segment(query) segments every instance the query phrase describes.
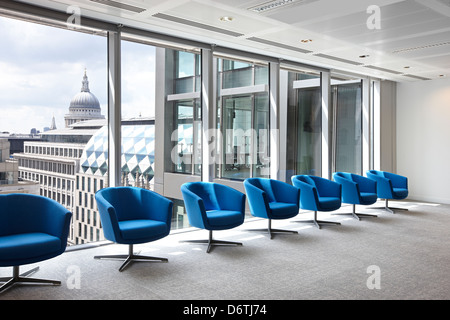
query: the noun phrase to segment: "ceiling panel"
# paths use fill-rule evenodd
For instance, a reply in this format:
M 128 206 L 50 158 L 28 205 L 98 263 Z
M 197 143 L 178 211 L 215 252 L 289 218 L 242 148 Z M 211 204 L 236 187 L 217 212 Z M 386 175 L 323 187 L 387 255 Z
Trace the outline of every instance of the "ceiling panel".
M 415 77 L 439 78 L 440 74 L 449 73 L 450 29 L 450 4 L 448 0 L 295 0 L 284 6 L 277 6 L 273 9 L 258 13 L 248 9 L 255 6 L 273 3 L 278 0 L 113 0 L 78 0 L 22 0 L 30 4 L 44 6 L 63 11 L 70 5 L 79 5 L 84 16 L 190 39 L 273 56 L 327 68 L 340 68 L 345 71 L 374 75 L 387 79 L 403 81 L 415 81 Z M 381 30 L 370 30 L 366 23 L 371 14 L 367 9 L 374 3 L 380 7 Z M 220 21 L 223 16 L 232 17 L 231 21 Z M 367 59 L 361 59 L 360 55 L 368 55 Z M 307 43 L 300 41 L 309 39 L 313 41 Z
M 416 61 L 427 64 L 432 65 L 436 67 L 446 68 L 449 69 L 450 67 L 450 48 L 445 55 L 429 57 L 424 57 L 416 59 Z
M 185 19 L 220 28 L 222 28 L 236 32 L 248 34 L 260 31 L 262 29 L 272 28 L 278 26 L 275 24 L 271 24 L 265 19 L 260 18 L 255 15 L 254 17 L 237 13 L 233 10 L 226 10 L 221 7 L 217 7 L 193 1 L 189 1 L 184 4 L 180 5 L 169 10 L 164 11 L 164 13 Z M 221 17 L 231 17 L 233 21 L 222 21 Z

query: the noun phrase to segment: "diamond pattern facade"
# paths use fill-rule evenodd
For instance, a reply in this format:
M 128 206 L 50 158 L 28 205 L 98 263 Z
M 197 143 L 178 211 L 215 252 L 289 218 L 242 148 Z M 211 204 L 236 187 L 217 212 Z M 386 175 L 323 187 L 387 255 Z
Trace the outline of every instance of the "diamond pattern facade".
M 154 125 L 128 125 L 122 126 L 122 172 L 125 174 L 130 174 L 133 178 L 137 176 L 143 176 L 150 181 L 154 174 L 154 153 L 155 145 L 154 140 L 155 134 L 154 129 Z M 107 173 L 108 149 L 108 129 L 105 125 L 95 133 L 87 144 L 80 160 L 81 172 L 98 176 L 103 176 Z

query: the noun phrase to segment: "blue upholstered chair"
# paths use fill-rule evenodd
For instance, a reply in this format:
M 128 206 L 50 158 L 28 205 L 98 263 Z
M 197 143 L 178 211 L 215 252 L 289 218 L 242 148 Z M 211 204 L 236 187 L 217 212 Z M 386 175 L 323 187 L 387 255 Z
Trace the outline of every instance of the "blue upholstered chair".
M 208 182 L 190 182 L 182 185 L 181 190 L 189 222 L 191 226 L 209 231 L 209 236 L 208 240 L 187 240 L 182 242 L 201 243 L 208 244 L 206 252 L 209 253 L 214 246 L 235 245 L 239 246 L 243 243 L 217 240 L 213 239 L 213 231 L 231 229 L 243 224 L 245 217 L 245 195 L 242 193 L 230 187 L 216 183 Z
M 333 180 L 342 185 L 342 202 L 345 203 L 352 204 L 352 213 L 343 213 L 345 214 L 349 214 L 360 221 L 362 217 L 376 217 L 376 215 L 364 214 L 360 213 L 356 213 L 356 205 L 369 205 L 374 204 L 377 200 L 377 193 L 376 182 L 372 180 L 362 176 L 351 173 L 343 172 L 337 172 L 333 174 Z
M 253 216 L 268 219 L 268 229 L 258 229 L 252 231 L 268 231 L 271 240 L 274 233 L 292 233 L 297 234 L 297 231 L 287 230 L 273 229 L 271 223 L 273 219 L 288 219 L 297 215 L 299 211 L 299 207 L 300 191 L 296 188 L 284 182 L 272 179 L 262 178 L 249 178 L 244 181 L 244 185 L 248 200 L 250 211 Z
M 369 170 L 365 173 L 369 179 L 376 181 L 377 185 L 377 196 L 381 199 L 385 199 L 385 206 L 380 208 L 382 208 L 389 212 L 394 213 L 394 210 L 403 210 L 407 211 L 409 209 L 403 208 L 395 208 L 389 207 L 388 200 L 401 200 L 407 198 L 408 194 L 408 181 L 407 177 L 399 175 L 384 171 Z
M 5 291 L 15 284 L 42 284 L 61 285 L 60 281 L 29 278 L 28 276 L 37 271 L 38 267 L 19 275 L 19 266 L 39 262 L 61 255 L 66 249 L 72 213 L 55 201 L 45 197 L 29 194 L 8 194 L 0 196 L 0 267 L 13 267 L 13 276 L 9 278 L 0 278 L 0 282 L 4 283 L 0 288 L 0 292 Z
M 140 261 L 154 261 L 167 262 L 169 259 L 139 255 L 133 253 L 133 245 L 155 241 L 163 238 L 170 234 L 173 203 L 169 200 L 153 191 L 135 187 L 108 187 L 100 190 L 96 192 L 95 196 L 105 238 L 116 243 L 128 245 L 128 255 L 113 255 L 95 256 L 94 259 L 114 259 L 125 260 L 118 271 L 123 271 L 131 262 Z
M 297 221 L 300 222 L 311 222 L 320 230 L 322 225 L 328 225 L 332 224 L 336 225 L 340 225 L 340 222 L 317 220 L 317 211 L 333 211 L 339 209 L 341 205 L 342 186 L 338 183 L 321 177 L 309 175 L 297 175 L 290 178 L 294 186 L 300 189 L 300 207 L 301 209 L 314 211 L 314 216 L 313 220 L 307 221 Z

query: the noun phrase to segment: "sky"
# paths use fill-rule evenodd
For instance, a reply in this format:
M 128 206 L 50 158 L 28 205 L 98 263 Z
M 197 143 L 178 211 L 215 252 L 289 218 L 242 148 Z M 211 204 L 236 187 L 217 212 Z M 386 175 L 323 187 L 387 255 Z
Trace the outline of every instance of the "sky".
M 107 114 L 107 39 L 101 36 L 93 35 L 6 18 L 0 16 L 0 132 L 21 133 L 28 134 L 33 127 L 42 132 L 44 127 L 50 127 L 53 115 L 58 129 L 64 127 L 64 115 L 68 113 L 71 99 L 81 90 L 83 76 L 86 68 L 90 90 L 99 100 L 103 116 Z M 122 117 L 154 116 L 155 52 L 154 47 L 130 42 L 122 41 Z

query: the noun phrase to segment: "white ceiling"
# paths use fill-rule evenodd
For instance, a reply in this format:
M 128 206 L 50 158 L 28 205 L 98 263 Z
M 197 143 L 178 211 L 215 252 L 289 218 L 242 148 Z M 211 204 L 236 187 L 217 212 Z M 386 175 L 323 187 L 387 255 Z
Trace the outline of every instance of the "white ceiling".
M 96 0 L 26 0 L 25 2 L 65 11 L 70 4 L 81 7 L 81 19 L 85 16 L 134 27 L 218 45 L 231 47 L 324 67 L 373 76 L 398 81 L 417 81 L 416 77 L 430 79 L 436 79 L 443 76 L 450 77 L 450 0 L 293 0 L 289 4 L 258 13 L 249 9 L 272 1 L 266 0 Z M 380 8 L 380 29 L 368 28 L 367 21 L 374 17 L 374 12 L 367 9 L 374 4 Z M 223 16 L 232 17 L 232 21 L 220 21 Z M 310 43 L 301 43 L 306 39 L 312 39 Z M 116 8 L 123 4 L 130 5 L 123 8 Z

